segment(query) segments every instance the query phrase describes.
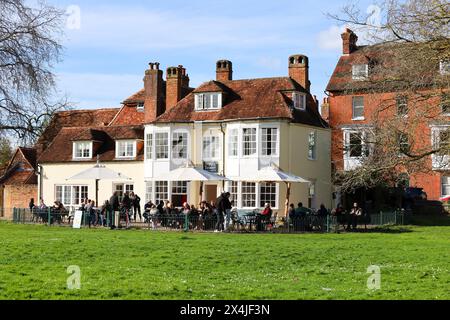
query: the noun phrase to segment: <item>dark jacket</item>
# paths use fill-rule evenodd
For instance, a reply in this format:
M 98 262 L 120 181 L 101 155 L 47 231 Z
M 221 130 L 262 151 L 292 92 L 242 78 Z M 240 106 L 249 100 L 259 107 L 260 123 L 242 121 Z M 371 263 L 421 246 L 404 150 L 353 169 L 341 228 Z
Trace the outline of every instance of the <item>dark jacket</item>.
M 110 204 L 112 208 L 114 211 L 118 211 L 120 210 L 120 206 L 119 199 L 117 195 L 113 195 L 110 199 Z
M 217 212 L 222 214 L 226 212 L 227 209 L 231 209 L 231 203 L 227 197 L 223 194 L 217 198 L 216 203 Z
M 129 209 L 131 208 L 131 200 L 129 196 L 128 195 L 124 195 L 123 199 L 122 200 L 122 204 L 124 208 Z

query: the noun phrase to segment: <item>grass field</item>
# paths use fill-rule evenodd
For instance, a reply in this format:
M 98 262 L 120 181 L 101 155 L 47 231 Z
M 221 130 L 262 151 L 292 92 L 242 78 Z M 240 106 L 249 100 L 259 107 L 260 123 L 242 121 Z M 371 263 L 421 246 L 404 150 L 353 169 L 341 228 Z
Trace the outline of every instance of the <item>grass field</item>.
M 0 221 L 0 299 L 450 299 L 450 227 L 394 227 L 386 232 L 335 234 L 301 234 L 297 235 L 255 234 L 217 234 L 169 233 L 132 230 L 125 231 L 97 230 L 73 230 L 68 228 L 9 224 Z M 376 291 L 368 290 L 366 285 L 369 275 L 366 268 L 371 265 L 378 265 L 381 269 L 381 289 Z M 66 283 L 68 277 L 67 268 L 72 264 L 81 268 L 81 290 L 68 290 Z

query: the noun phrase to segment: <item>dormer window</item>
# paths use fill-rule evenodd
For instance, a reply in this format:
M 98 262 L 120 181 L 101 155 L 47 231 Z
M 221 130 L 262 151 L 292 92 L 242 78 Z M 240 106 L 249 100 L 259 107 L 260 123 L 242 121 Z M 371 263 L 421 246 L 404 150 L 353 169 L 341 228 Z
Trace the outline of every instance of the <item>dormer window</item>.
M 118 140 L 120 141 L 116 141 L 116 158 L 135 158 L 136 156 L 136 141 L 134 140 Z
M 358 64 L 352 66 L 352 79 L 355 80 L 365 80 L 368 78 L 369 74 L 369 68 L 368 64 Z
M 139 112 L 143 112 L 145 110 L 144 107 L 144 103 L 138 103 L 136 107 L 137 111 Z
M 73 143 L 73 158 L 76 159 L 91 159 L 92 157 L 92 141 L 78 141 Z
M 294 107 L 295 109 L 304 110 L 306 109 L 306 95 L 299 92 L 293 92 L 292 98 L 293 100 Z
M 440 62 L 440 74 L 443 75 L 449 75 L 450 73 L 450 60 L 443 60 L 441 61 Z
M 195 95 L 195 109 L 199 111 L 206 110 L 217 110 L 221 108 L 222 106 L 222 93 L 200 93 Z

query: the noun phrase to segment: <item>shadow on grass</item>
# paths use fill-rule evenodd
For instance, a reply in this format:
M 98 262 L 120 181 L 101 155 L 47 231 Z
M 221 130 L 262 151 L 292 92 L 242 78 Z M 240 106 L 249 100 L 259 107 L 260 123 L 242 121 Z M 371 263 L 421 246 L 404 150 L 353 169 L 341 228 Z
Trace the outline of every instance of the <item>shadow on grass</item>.
M 405 222 L 410 225 L 421 226 L 450 226 L 450 215 L 444 214 L 440 215 L 411 215 Z

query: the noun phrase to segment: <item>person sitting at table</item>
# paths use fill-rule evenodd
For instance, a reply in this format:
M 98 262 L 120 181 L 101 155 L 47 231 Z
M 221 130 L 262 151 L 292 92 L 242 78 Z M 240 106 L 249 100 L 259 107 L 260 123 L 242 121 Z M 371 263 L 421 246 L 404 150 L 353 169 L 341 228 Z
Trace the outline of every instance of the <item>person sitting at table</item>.
M 264 230 L 264 226 L 269 222 L 270 222 L 271 217 L 273 212 L 269 203 L 265 203 L 263 212 L 262 213 L 257 215 L 256 218 L 257 231 L 262 231 Z

